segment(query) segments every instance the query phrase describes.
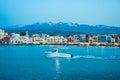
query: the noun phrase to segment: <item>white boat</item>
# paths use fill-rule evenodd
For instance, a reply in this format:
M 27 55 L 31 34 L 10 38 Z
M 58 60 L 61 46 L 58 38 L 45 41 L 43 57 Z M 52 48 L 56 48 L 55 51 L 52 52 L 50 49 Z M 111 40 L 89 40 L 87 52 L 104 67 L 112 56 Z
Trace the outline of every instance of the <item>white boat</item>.
M 47 57 L 60 58 L 72 58 L 72 54 L 60 53 L 59 53 L 57 48 L 54 48 L 52 52 L 45 52 L 47 53 Z

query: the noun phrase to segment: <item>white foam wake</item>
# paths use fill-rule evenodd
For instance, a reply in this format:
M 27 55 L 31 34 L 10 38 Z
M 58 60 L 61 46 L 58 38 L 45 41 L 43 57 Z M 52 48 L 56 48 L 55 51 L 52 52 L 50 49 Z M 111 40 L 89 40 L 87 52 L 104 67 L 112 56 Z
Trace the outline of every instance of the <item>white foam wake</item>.
M 120 56 L 116 57 L 116 56 L 104 57 L 91 56 L 81 56 L 77 55 L 79 56 L 73 56 L 72 60 L 73 59 L 101 59 L 114 60 L 120 60 Z

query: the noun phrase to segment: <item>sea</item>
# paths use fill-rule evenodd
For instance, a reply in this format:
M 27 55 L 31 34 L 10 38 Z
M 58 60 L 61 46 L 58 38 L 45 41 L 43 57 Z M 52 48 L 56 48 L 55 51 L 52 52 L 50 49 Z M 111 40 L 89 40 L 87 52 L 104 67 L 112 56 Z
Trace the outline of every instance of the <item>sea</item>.
M 0 80 L 120 80 L 120 48 L 112 47 L 102 47 L 96 46 L 98 47 L 88 46 L 76 46 L 50 45 L 6 45 L 0 45 Z M 52 51 L 53 48 L 59 48 L 59 52 L 62 53 L 72 54 L 74 56 L 71 58 L 50 58 L 46 57 L 46 52 Z

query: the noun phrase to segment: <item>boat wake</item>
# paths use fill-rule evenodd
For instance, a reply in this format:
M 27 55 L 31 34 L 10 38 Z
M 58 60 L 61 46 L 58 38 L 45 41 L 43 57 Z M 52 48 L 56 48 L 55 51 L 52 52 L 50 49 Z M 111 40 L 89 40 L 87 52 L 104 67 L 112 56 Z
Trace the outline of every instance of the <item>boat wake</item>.
M 116 57 L 116 56 L 105 57 L 101 57 L 91 56 L 73 56 L 72 59 L 99 59 L 112 60 L 120 60 L 120 56 Z
M 66 47 L 65 47 L 61 47 L 58 49 L 70 49 Z

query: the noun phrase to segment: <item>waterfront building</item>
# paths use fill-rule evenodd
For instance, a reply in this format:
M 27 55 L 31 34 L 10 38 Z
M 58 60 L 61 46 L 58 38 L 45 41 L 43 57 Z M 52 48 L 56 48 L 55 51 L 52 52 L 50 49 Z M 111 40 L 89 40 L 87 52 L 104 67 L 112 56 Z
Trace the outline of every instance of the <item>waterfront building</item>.
M 11 40 L 12 39 L 19 40 L 20 38 L 20 34 L 12 33 L 10 35 Z
M 33 40 L 33 38 L 32 37 L 28 37 L 28 42 L 26 43 L 31 44 L 32 44 Z
M 115 38 L 115 43 L 120 43 L 120 35 L 116 35 Z
M 74 38 L 72 36 L 68 36 L 70 37 L 67 37 L 67 42 L 74 42 Z
M 57 36 L 57 41 L 60 42 L 64 42 L 64 37 L 62 36 Z
M 86 35 L 84 34 L 80 34 L 80 36 L 79 41 L 82 42 L 86 42 Z
M 98 42 L 101 43 L 106 43 L 107 41 L 107 35 L 98 35 Z
M 120 43 L 120 36 L 119 34 L 118 43 Z
M 92 38 L 93 37 L 89 36 L 89 43 L 92 43 Z
M 0 29 L 0 45 L 2 43 L 3 39 L 3 35 L 4 31 Z
M 79 42 L 89 42 L 90 36 L 87 34 L 80 34 L 77 36 L 79 36 L 78 40 L 79 38 Z
M 92 38 L 92 43 L 97 43 L 98 41 L 98 35 L 93 35 Z
M 3 42 L 1 43 L 5 44 L 9 44 L 10 42 L 10 36 L 7 36 L 3 38 Z
M 30 42 L 28 32 L 26 32 L 26 35 L 22 36 L 20 36 L 20 40 L 23 41 L 24 44 L 28 44 Z
M 41 34 L 40 36 L 40 40 L 43 42 L 48 42 L 49 40 L 49 35 L 45 34 Z
M 90 38 L 90 35 L 88 34 L 86 34 L 86 42 L 89 42 Z
M 34 34 L 32 35 L 33 41 L 40 41 L 40 35 L 38 34 Z
M 55 36 L 50 36 L 48 40 L 48 42 L 55 42 Z
M 0 28 L 0 39 L 3 39 L 4 37 L 4 30 L 1 30 Z
M 27 36 L 22 36 L 20 40 L 24 43 L 22 44 L 28 44 L 29 42 L 29 38 L 25 37 Z
M 62 36 L 50 36 L 48 40 L 48 42 L 64 42 L 64 37 Z
M 112 37 L 109 35 L 106 36 L 106 41 L 107 43 L 111 43 Z
M 74 41 L 75 42 L 79 42 L 79 34 L 75 34 L 77 35 L 73 35 Z
M 64 38 L 63 42 L 66 43 L 67 43 L 67 38 Z
M 96 44 L 101 46 L 110 45 L 108 43 L 112 42 L 111 41 L 111 36 L 107 35 L 98 35 L 98 44 Z
M 20 34 L 12 33 L 10 35 L 10 44 L 23 44 L 24 43 L 20 38 Z
M 33 34 L 30 40 L 29 38 L 29 42 L 30 41 L 34 44 L 40 44 L 41 39 L 39 34 Z
M 3 31 L 5 30 L 0 29 L 0 42 L 1 44 L 4 38 L 5 37 L 9 34 Z
M 111 36 L 111 43 L 115 43 L 115 35 L 113 34 L 109 35 Z

